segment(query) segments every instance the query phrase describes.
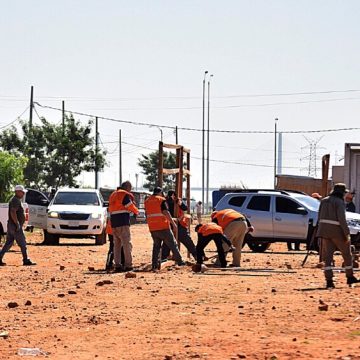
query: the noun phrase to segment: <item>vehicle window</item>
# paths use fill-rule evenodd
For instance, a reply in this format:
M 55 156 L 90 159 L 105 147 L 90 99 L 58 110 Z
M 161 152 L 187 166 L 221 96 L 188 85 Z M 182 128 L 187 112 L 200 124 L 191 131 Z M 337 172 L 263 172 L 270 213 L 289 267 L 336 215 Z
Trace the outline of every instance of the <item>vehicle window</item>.
M 305 205 L 305 207 L 306 207 L 314 211 L 319 211 L 320 201 L 311 197 L 307 195 L 293 194 L 295 195 L 291 195 L 296 198 L 296 200 Z
M 232 197 L 229 201 L 229 205 L 238 206 L 236 207 L 241 207 L 243 204 L 246 198 L 246 196 L 236 196 Z
M 54 200 L 53 204 L 60 205 L 60 204 L 69 205 L 99 205 L 99 200 L 97 194 L 93 192 L 58 192 Z
M 269 211 L 270 209 L 270 203 L 271 197 L 269 196 L 253 196 L 250 201 L 247 207 L 247 209 L 253 210 L 264 211 Z
M 301 207 L 299 204 L 292 200 L 287 198 L 281 197 L 276 197 L 276 212 L 280 213 L 299 214 L 298 208 Z
M 30 204 L 31 205 L 40 205 L 44 206 L 44 205 L 48 204 L 48 202 L 45 196 L 39 192 L 35 190 L 29 189 L 27 193 L 26 194 L 26 203 Z

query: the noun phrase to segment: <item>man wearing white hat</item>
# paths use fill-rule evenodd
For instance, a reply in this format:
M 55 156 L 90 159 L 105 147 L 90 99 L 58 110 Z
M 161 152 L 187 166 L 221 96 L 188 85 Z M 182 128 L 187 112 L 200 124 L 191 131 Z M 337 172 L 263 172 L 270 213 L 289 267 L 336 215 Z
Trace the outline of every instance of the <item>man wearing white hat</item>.
M 6 241 L 3 247 L 0 252 L 0 266 L 6 265 L 2 260 L 5 253 L 11 249 L 15 239 L 22 252 L 23 260 L 23 265 L 27 266 L 31 265 L 35 265 L 27 256 L 27 251 L 25 235 L 23 229 L 23 225 L 25 221 L 25 214 L 22 202 L 21 201 L 27 191 L 22 185 L 15 185 L 15 196 L 10 200 L 9 205 L 9 213 L 7 227 L 7 236 Z

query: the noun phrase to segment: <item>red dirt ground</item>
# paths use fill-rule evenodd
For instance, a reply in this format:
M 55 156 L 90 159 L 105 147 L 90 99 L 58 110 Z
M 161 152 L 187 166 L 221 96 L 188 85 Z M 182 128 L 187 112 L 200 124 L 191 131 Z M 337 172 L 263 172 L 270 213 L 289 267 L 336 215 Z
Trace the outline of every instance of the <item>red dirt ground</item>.
M 3 258 L 8 265 L 1 268 L 0 332 L 0 359 L 19 359 L 18 349 L 22 347 L 37 347 L 48 353 L 48 359 L 239 359 L 360 359 L 360 287 L 350 289 L 346 286 L 344 274 L 336 274 L 336 290 L 324 290 L 323 272 L 316 268 L 317 256 L 310 256 L 305 267 L 300 266 L 306 252 L 288 253 L 284 244 L 273 245 L 268 252 L 259 255 L 245 250 L 242 256 L 242 272 L 212 270 L 203 274 L 193 274 L 190 266 L 178 268 L 169 261 L 159 274 L 145 271 L 136 273 L 136 278 L 125 278 L 124 274 L 106 274 L 103 270 L 108 246 L 94 246 L 92 240 L 61 240 L 61 246 L 37 246 L 43 240 L 40 233 L 27 234 L 30 258 L 39 264 L 33 267 L 21 267 L 21 255 L 16 247 Z M 141 268 L 150 263 L 152 242 L 146 225 L 132 226 L 134 265 Z M 274 269 L 280 272 L 244 271 L 252 269 Z M 328 305 L 328 311 L 318 310 L 322 302 Z M 8 302 L 16 302 L 19 307 L 9 308 Z M 110 284 L 96 285 L 105 280 L 110 280 Z M 336 264 L 341 265 L 341 259 L 337 255 Z M 8 332 L 8 337 L 1 337 L 3 331 Z M 32 305 L 24 305 L 29 300 Z

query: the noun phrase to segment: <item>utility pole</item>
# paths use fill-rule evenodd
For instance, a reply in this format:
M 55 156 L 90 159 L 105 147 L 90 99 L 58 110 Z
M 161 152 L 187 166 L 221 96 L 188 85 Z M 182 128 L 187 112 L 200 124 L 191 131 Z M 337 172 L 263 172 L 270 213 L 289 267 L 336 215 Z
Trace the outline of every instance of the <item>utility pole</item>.
M 175 130 L 175 136 L 176 144 L 178 144 L 178 128 L 176 125 Z
M 209 210 L 209 158 L 209 147 L 210 121 L 210 81 L 213 76 L 212 74 L 211 74 L 208 81 L 208 95 L 207 123 L 207 169 L 206 174 L 207 172 L 206 189 L 206 214 Z
M 95 120 L 95 189 L 98 189 L 98 117 L 96 117 Z
M 33 86 L 31 86 L 30 102 L 30 106 L 29 123 L 29 127 L 30 131 L 32 129 L 33 121 L 33 106 L 34 108 L 33 99 Z
M 205 71 L 204 73 L 203 84 L 203 102 L 202 107 L 203 105 L 202 122 L 202 204 L 203 214 L 204 212 L 204 202 L 205 178 L 205 86 L 206 76 L 208 72 L 209 71 Z
M 62 134 L 64 137 L 65 121 L 65 101 L 62 101 Z
M 122 183 L 122 144 L 121 133 L 121 129 L 119 129 L 119 187 Z
M 277 156 L 277 124 L 278 118 L 275 118 L 275 122 L 274 133 L 275 136 L 274 141 L 274 189 L 276 189 L 276 176 Z

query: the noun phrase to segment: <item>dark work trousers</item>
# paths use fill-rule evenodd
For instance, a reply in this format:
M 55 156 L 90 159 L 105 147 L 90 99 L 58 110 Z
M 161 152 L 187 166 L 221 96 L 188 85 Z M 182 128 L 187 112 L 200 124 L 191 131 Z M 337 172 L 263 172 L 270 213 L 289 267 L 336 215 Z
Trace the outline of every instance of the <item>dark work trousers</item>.
M 174 259 L 177 263 L 181 263 L 182 259 L 174 236 L 170 229 L 166 229 L 164 230 L 151 231 L 151 235 L 153 239 L 152 267 L 154 269 L 160 269 L 160 265 L 159 258 L 161 248 L 163 244 L 167 244 L 167 245 L 173 253 Z
M 213 234 L 203 237 L 204 236 L 199 237 L 198 242 L 196 246 L 197 257 L 197 261 L 198 265 L 203 263 L 203 259 L 205 255 L 204 250 L 211 240 L 214 240 L 217 249 L 219 261 L 220 261 L 221 267 L 226 267 L 227 262 L 226 261 L 225 255 L 223 247 L 223 241 L 224 237 L 222 234 L 216 233 L 217 234 Z
M 195 245 L 190 236 L 188 229 L 180 225 L 178 225 L 178 241 L 183 244 L 190 253 L 194 258 L 196 261 L 196 249 Z M 170 253 L 170 248 L 164 243 L 163 242 L 162 248 L 161 259 L 163 260 L 167 259 Z
M 107 256 L 106 265 L 106 269 L 108 270 L 112 268 L 113 267 L 114 257 L 114 246 L 113 235 L 109 234 L 108 233 L 109 244 L 109 248 Z M 124 266 L 124 252 L 122 247 L 121 250 L 121 265 Z
M 6 252 L 9 251 L 15 241 L 16 241 L 21 250 L 23 258 L 23 260 L 27 260 L 27 247 L 26 240 L 24 232 L 22 228 L 18 229 L 17 228 L 13 223 L 8 222 L 7 227 L 7 234 L 6 241 L 0 252 L 0 260 L 2 260 Z

